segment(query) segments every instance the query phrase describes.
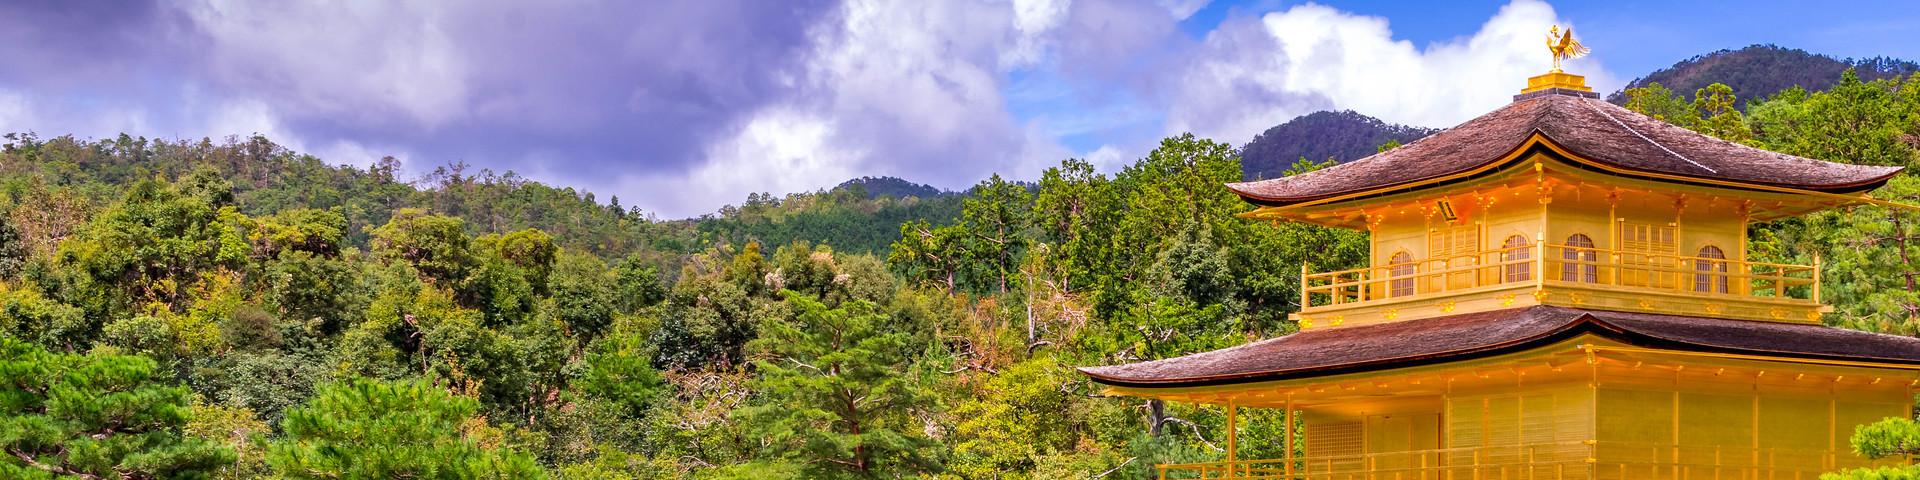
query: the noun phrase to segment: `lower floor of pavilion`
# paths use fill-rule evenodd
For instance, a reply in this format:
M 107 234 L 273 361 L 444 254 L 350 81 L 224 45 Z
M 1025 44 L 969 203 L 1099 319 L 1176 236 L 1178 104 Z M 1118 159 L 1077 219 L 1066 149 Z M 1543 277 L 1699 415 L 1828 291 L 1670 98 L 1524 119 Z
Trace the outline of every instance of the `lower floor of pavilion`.
M 1332 479 L 1817 479 L 1820 474 L 1849 468 L 1909 463 L 1908 457 L 1870 460 L 1852 454 L 1848 440 L 1856 427 L 1890 417 L 1912 417 L 1920 367 L 1905 363 L 1680 350 L 1624 341 L 1620 336 L 1581 332 L 1508 352 L 1463 359 L 1428 358 L 1424 363 L 1290 379 L 1179 385 L 1129 385 L 1107 378 L 1109 394 L 1197 404 L 1225 410 L 1229 425 L 1219 462 L 1158 465 L 1161 478 Z M 1269 458 L 1243 458 L 1244 451 L 1282 452 Z M 1282 425 L 1247 428 L 1248 417 Z M 1278 432 L 1252 438 L 1242 431 Z M 1229 364 L 1214 356 L 1207 365 Z

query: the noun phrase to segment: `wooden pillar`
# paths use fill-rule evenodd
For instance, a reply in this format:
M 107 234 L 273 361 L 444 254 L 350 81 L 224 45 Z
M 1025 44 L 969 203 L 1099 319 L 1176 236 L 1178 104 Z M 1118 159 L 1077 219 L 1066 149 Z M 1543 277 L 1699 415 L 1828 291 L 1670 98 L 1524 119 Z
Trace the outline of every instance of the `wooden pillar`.
M 1229 399 L 1226 405 L 1227 419 L 1227 478 L 1233 478 L 1237 476 L 1236 471 L 1238 467 L 1235 463 L 1237 459 L 1237 404 L 1235 399 Z
M 1300 301 L 1299 308 L 1303 310 L 1310 306 L 1310 297 L 1308 289 L 1308 278 L 1310 270 L 1310 263 L 1304 262 L 1301 267 L 1300 286 Z M 1330 300 L 1329 304 L 1335 303 Z M 1363 284 L 1362 289 L 1366 288 Z
M 1544 290 L 1545 280 L 1547 272 L 1545 266 L 1547 261 L 1546 256 L 1547 251 L 1546 246 L 1544 225 L 1536 234 L 1533 244 L 1533 255 L 1535 259 L 1532 266 L 1532 279 L 1536 292 Z
M 1822 261 L 1819 251 L 1813 253 L 1812 277 L 1811 298 L 1816 305 L 1820 304 L 1822 300 L 1821 285 L 1821 277 Z
M 1296 440 L 1294 410 L 1292 395 L 1289 392 L 1286 403 L 1284 436 L 1286 442 L 1283 457 L 1285 459 L 1284 470 L 1287 480 L 1293 480 L 1294 468 L 1294 450 L 1297 444 Z

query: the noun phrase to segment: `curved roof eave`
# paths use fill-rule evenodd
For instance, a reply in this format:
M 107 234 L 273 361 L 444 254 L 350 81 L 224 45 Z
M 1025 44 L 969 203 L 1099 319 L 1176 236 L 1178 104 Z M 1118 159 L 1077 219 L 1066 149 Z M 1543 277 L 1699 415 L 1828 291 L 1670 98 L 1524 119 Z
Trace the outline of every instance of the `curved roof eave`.
M 1530 307 L 1497 312 L 1488 322 L 1506 321 L 1525 315 L 1566 315 L 1537 331 L 1445 349 L 1408 355 L 1371 358 L 1361 361 L 1284 369 L 1251 369 L 1247 371 L 1164 378 L 1116 375 L 1109 372 L 1138 364 L 1079 368 L 1082 373 L 1104 385 L 1137 388 L 1178 388 L 1251 383 L 1319 377 L 1468 360 L 1521 352 L 1588 334 L 1638 346 L 1674 350 L 1742 354 L 1788 358 L 1859 361 L 1920 365 L 1920 339 L 1882 335 L 1821 326 L 1616 312 L 1599 312 L 1557 307 Z M 1881 346 L 1904 352 L 1905 357 L 1859 352 L 1816 351 L 1812 348 L 1791 348 L 1789 331 L 1866 338 L 1889 344 Z M 1237 347 L 1147 363 L 1175 362 L 1203 355 L 1220 356 L 1239 349 L 1252 353 L 1259 345 L 1287 338 L 1281 337 Z M 1748 343 L 1777 341 L 1779 346 L 1739 345 L 1727 338 L 1728 329 L 1745 329 L 1752 333 Z M 1721 339 L 1717 345 L 1705 339 Z M 1443 318 L 1409 321 L 1413 322 L 1447 319 Z

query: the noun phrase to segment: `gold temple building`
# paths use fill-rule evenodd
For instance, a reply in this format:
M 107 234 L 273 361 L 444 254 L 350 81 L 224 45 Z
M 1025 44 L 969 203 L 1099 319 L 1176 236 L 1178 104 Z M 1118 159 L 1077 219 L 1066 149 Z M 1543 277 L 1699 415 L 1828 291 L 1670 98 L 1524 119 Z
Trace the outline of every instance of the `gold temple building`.
M 1599 100 L 1581 77 L 1556 70 L 1536 78 L 1505 107 L 1431 136 L 1370 157 L 1291 177 L 1228 185 L 1257 209 L 1242 216 L 1368 231 L 1372 259 L 1365 269 L 1303 273 L 1297 333 L 1235 347 L 1156 361 L 1081 369 L 1110 394 L 1218 406 L 1226 411 L 1225 462 L 1158 466 L 1161 478 L 1370 479 L 1806 479 L 1844 468 L 1909 462 L 1904 457 L 1871 462 L 1849 452 L 1854 427 L 1889 417 L 1911 417 L 1920 380 L 1920 339 L 1824 327 L 1819 265 L 1773 264 L 1748 259 L 1748 224 L 1880 201 L 1868 196 L 1900 168 L 1847 165 L 1764 151 L 1698 134 Z M 1239 413 L 1246 408 L 1282 410 L 1284 436 L 1257 440 L 1292 445 L 1282 458 L 1240 458 Z

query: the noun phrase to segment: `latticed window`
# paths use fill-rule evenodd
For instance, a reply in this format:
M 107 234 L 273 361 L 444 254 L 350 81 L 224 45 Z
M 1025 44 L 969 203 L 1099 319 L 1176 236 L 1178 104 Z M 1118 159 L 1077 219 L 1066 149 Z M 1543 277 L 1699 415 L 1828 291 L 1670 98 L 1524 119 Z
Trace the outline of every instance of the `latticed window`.
M 1677 239 L 1677 228 L 1672 225 L 1659 225 L 1647 223 L 1621 222 L 1620 233 L 1618 282 L 1622 285 L 1664 288 L 1678 288 L 1681 277 L 1678 273 L 1657 271 L 1679 266 L 1674 260 L 1679 254 Z
M 1410 255 L 1406 252 L 1400 252 L 1393 255 L 1389 261 L 1390 291 L 1388 296 L 1395 297 L 1412 296 L 1415 292 L 1415 280 L 1413 276 L 1416 272 L 1416 268 L 1411 262 Z
M 1532 262 L 1523 262 L 1530 259 L 1530 250 L 1527 248 L 1530 244 L 1524 236 L 1516 235 L 1507 238 L 1503 244 L 1503 250 L 1501 254 L 1501 259 L 1504 264 L 1504 282 L 1521 282 L 1531 280 Z
M 1438 267 L 1452 272 L 1442 276 L 1432 277 L 1427 287 L 1435 291 L 1470 288 L 1477 286 L 1475 270 L 1470 269 L 1480 261 L 1481 252 L 1486 248 L 1481 239 L 1481 226 L 1476 224 L 1469 224 L 1429 229 L 1428 252 L 1429 268 Z
M 1727 275 L 1728 265 L 1724 252 L 1716 246 L 1705 246 L 1699 252 L 1695 261 L 1695 269 L 1704 272 L 1714 272 L 1718 274 L 1708 273 L 1695 274 L 1694 290 L 1698 292 L 1717 293 L 1727 293 L 1729 284 Z
M 1594 244 L 1590 237 L 1584 234 L 1575 234 L 1568 237 L 1563 253 L 1563 260 L 1567 261 L 1563 264 L 1561 280 L 1571 282 L 1597 283 L 1597 254 L 1594 249 Z

